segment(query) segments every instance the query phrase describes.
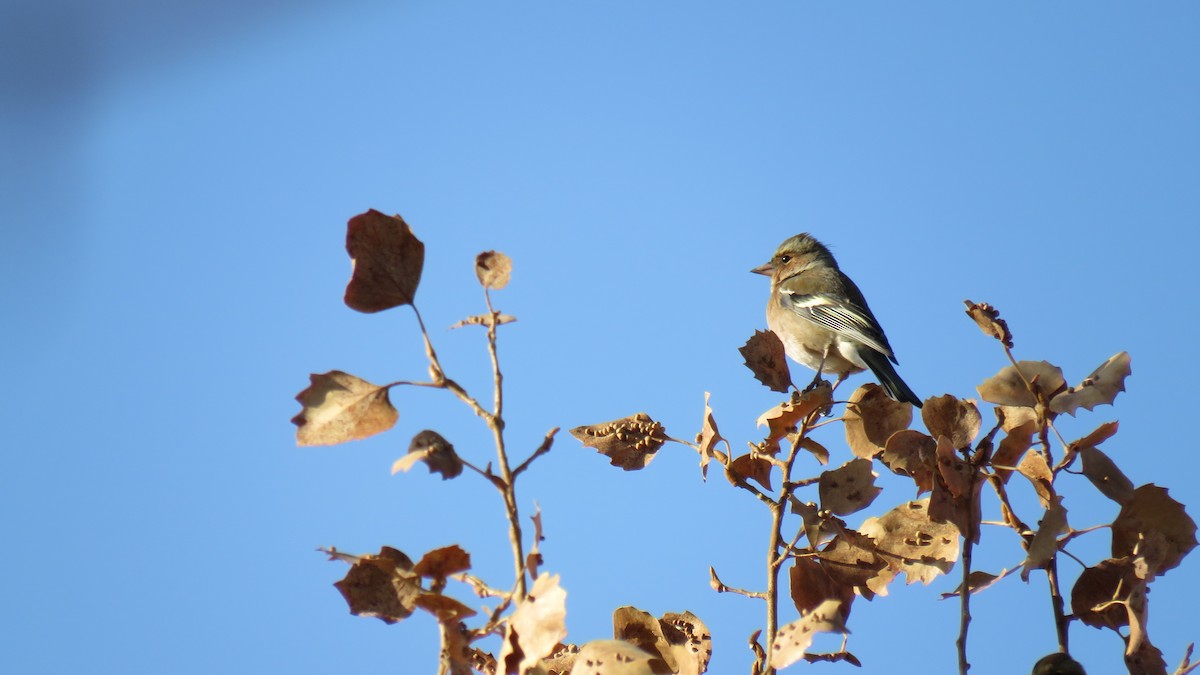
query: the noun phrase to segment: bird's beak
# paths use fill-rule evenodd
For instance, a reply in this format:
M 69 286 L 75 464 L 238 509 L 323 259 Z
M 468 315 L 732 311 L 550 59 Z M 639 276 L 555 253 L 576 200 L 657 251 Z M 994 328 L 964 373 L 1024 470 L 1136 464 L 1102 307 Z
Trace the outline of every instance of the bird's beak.
M 750 272 L 767 276 L 771 276 L 774 270 L 775 270 L 775 266 L 770 262 L 764 264 L 750 270 Z

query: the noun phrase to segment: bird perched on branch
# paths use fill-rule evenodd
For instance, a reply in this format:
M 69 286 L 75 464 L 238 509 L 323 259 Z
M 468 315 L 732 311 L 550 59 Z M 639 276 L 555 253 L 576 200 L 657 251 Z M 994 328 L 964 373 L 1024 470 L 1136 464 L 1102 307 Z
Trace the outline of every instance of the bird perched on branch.
M 892 398 L 921 407 L 921 401 L 900 377 L 893 366 L 898 363 L 883 331 L 854 282 L 842 272 L 828 248 L 807 233 L 801 233 L 784 241 L 767 263 L 750 271 L 771 277 L 771 292 L 766 311 L 768 327 L 782 340 L 787 355 L 793 360 L 815 370 L 814 386 L 824 371 L 836 374 L 839 382 L 847 376 L 869 368 Z
M 1031 675 L 1086 675 L 1083 666 L 1065 653 L 1054 653 L 1042 658 L 1035 665 Z

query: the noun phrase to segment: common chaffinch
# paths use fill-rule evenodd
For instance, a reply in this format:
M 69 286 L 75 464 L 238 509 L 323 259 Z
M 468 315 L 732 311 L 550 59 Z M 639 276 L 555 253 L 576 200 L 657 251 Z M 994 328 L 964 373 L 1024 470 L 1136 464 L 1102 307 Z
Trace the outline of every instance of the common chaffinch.
M 825 371 L 836 374 L 839 382 L 848 375 L 870 369 L 893 399 L 921 407 L 921 401 L 898 375 L 892 364 L 897 363 L 884 332 L 855 283 L 841 271 L 829 250 L 809 234 L 801 233 L 784 241 L 775 252 L 770 261 L 750 271 L 771 277 L 771 292 L 766 312 L 768 326 L 782 341 L 787 355 L 793 360 L 817 371 L 814 385 Z

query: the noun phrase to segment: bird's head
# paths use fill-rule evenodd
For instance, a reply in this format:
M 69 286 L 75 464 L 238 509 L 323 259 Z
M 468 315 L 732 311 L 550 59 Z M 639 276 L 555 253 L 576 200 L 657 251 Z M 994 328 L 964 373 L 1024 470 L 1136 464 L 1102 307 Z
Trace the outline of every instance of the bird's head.
M 749 271 L 771 277 L 773 285 L 798 274 L 815 265 L 837 268 L 837 264 L 828 248 L 807 233 L 801 233 L 787 239 L 778 248 L 768 262 Z

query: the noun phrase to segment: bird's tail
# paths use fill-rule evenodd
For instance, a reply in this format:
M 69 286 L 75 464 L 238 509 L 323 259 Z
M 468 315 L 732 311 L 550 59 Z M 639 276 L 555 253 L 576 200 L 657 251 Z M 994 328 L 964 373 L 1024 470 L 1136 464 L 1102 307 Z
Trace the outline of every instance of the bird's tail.
M 886 355 L 869 348 L 859 349 L 859 355 L 874 374 L 891 397 L 899 402 L 908 402 L 919 408 L 922 407 L 922 402 L 901 378 Z

